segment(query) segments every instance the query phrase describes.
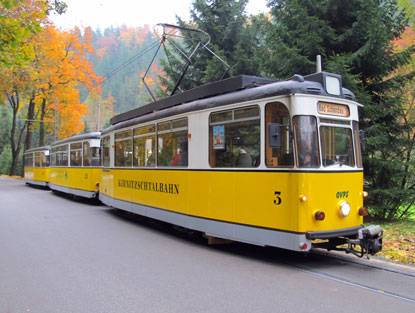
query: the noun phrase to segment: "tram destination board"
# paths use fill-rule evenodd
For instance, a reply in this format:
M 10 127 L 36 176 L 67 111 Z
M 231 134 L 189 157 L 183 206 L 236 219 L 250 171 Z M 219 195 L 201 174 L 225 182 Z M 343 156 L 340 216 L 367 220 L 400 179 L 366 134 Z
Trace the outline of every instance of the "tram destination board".
M 238 76 L 211 83 L 177 94 L 161 100 L 156 101 L 130 111 L 117 115 L 110 120 L 111 126 L 130 119 L 178 105 L 195 100 L 214 96 L 248 88 L 265 85 L 271 83 L 276 82 L 276 80 L 272 79 L 246 75 L 240 75 Z

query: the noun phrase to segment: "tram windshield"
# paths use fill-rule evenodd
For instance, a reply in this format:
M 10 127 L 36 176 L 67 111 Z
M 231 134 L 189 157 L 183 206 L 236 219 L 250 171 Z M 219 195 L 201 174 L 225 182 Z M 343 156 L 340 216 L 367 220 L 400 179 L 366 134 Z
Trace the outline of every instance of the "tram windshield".
M 296 159 L 298 167 L 306 167 L 315 168 L 320 167 L 320 163 L 319 150 L 317 136 L 317 124 L 315 116 L 295 116 L 293 119 L 294 130 L 294 134 L 296 146 Z
M 298 167 L 319 168 L 320 164 L 324 167 L 337 166 L 346 166 L 355 167 L 355 161 L 353 143 L 353 133 L 351 128 L 329 125 L 321 125 L 319 129 L 320 140 L 318 140 L 317 121 L 314 116 L 295 116 L 293 119 L 295 144 L 296 146 L 296 162 Z M 321 150 L 321 159 L 320 157 Z
M 329 126 L 321 126 L 320 129 L 321 141 L 322 161 L 324 167 L 335 165 L 341 165 L 354 166 L 355 161 L 354 160 L 352 130 L 348 128 L 345 128 Z

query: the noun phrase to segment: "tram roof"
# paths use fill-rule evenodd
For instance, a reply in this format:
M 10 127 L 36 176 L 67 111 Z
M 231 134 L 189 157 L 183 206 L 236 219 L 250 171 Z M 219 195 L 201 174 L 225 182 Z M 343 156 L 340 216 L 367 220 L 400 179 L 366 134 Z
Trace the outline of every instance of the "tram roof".
M 291 80 L 283 81 L 277 81 L 273 79 L 242 75 L 207 84 L 161 100 L 156 101 L 124 113 L 117 115 L 110 120 L 111 125 L 110 129 L 117 129 L 121 127 L 116 124 L 122 123 L 123 127 L 136 123 L 145 122 L 155 118 L 154 114 L 159 118 L 176 115 L 177 114 L 188 112 L 251 100 L 256 100 L 269 97 L 288 94 L 308 94 L 334 96 L 327 93 L 323 82 L 325 76 L 330 75 L 338 77 L 341 85 L 341 76 L 334 74 L 322 72 L 306 76 L 294 75 Z M 351 100 L 355 100 L 354 93 L 342 87 L 340 95 L 335 97 Z M 171 107 L 173 109 L 163 113 L 162 111 Z M 109 129 L 105 129 L 104 133 L 108 133 Z
M 34 152 L 45 151 L 50 149 L 50 147 L 48 144 L 47 146 L 43 146 L 29 149 L 24 152 L 25 153 L 30 153 Z
M 274 79 L 245 75 L 240 75 L 234 77 L 206 84 L 195 88 L 148 104 L 124 113 L 122 113 L 110 119 L 112 125 L 126 120 L 150 113 L 196 100 L 215 96 L 253 87 L 260 86 L 275 82 L 277 81 Z
M 101 133 L 102 132 L 94 132 L 90 133 L 77 135 L 64 139 L 57 141 L 51 144 L 51 146 L 55 146 L 66 143 L 72 142 L 85 140 L 90 139 L 100 139 Z

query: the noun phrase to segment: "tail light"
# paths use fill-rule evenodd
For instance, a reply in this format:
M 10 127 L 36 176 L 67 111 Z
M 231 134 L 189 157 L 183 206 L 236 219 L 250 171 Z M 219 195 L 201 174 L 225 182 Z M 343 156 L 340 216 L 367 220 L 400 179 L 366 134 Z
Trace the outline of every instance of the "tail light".
M 322 211 L 316 211 L 314 214 L 314 218 L 318 221 L 323 221 L 325 218 L 325 213 Z
M 366 207 L 363 207 L 359 208 L 359 215 L 362 216 L 367 216 L 368 214 L 368 209 Z

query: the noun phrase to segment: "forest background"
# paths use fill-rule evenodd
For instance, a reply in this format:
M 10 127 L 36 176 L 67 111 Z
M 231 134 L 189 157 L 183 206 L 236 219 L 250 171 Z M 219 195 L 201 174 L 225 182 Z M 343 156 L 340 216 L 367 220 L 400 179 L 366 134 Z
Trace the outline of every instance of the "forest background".
M 365 188 L 370 194 L 366 201 L 372 216 L 389 220 L 414 218 L 415 212 L 415 179 L 414 168 L 415 118 L 414 103 L 415 37 L 414 33 L 415 5 L 413 0 L 318 0 L 268 0 L 269 13 L 249 17 L 245 11 L 247 0 L 194 0 L 189 21 L 177 20 L 178 25 L 201 29 L 210 35 L 209 49 L 231 66 L 227 68 L 207 50 L 198 50 L 180 87 L 185 90 L 219 79 L 226 72 L 227 77 L 244 74 L 286 79 L 297 73 L 304 75 L 315 72 L 315 58 L 317 54 L 323 55 L 323 70 L 342 74 L 344 86 L 353 91 L 364 106 L 360 113 L 361 127 L 367 134 L 366 149 L 364 154 Z M 147 68 L 146 82 L 159 98 L 168 96 L 183 67 L 183 60 L 175 50 L 161 51 L 152 66 L 148 69 L 160 39 L 153 33 L 153 26 L 144 25 L 137 28 L 123 26 L 103 29 L 77 28 L 66 31 L 57 29 L 48 18 L 52 11 L 63 15 L 67 5 L 61 0 L 0 0 L 0 174 L 22 175 L 22 154 L 26 149 L 43 145 L 84 132 L 100 130 L 108 126 L 110 117 L 151 102 L 142 80 Z M 176 43 L 186 51 L 190 51 L 197 41 L 193 33 L 184 33 Z

